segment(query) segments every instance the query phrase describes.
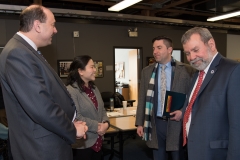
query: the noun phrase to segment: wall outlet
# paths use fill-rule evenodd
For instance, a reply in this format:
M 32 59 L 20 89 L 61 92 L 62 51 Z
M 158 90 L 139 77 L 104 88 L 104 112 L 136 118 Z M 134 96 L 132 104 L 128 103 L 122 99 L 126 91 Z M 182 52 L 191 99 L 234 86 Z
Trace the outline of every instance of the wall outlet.
M 79 37 L 79 31 L 73 31 L 73 37 Z

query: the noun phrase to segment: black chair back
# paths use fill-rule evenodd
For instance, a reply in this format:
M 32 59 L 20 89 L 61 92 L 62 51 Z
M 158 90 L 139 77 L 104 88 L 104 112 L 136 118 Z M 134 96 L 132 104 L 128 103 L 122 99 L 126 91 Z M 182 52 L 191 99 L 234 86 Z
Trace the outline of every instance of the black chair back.
M 114 98 L 114 93 L 112 92 L 101 92 L 101 95 L 104 103 L 104 107 L 107 109 L 111 108 L 110 107 L 110 98 Z

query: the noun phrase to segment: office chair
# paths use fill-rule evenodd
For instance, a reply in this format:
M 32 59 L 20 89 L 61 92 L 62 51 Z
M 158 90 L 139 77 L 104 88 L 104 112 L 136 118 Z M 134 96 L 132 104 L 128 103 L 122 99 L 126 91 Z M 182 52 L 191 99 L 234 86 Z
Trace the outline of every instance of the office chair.
M 101 92 L 102 99 L 104 103 L 104 107 L 107 109 L 111 108 L 110 107 L 110 98 L 114 98 L 114 93 L 109 91 L 105 91 L 107 92 Z
M 115 98 L 115 106 L 116 108 L 120 108 L 123 107 L 122 102 L 123 101 L 125 101 L 124 96 L 122 95 L 118 92 L 116 92 L 114 96 Z M 135 100 L 127 100 L 126 99 L 128 108 L 129 106 L 133 106 L 133 102 L 137 101 Z

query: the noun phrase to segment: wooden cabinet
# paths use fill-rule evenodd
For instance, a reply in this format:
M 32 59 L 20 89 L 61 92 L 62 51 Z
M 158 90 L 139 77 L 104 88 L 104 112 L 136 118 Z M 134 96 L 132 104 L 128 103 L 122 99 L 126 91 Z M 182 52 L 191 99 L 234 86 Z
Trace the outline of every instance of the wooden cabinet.
M 122 94 L 125 100 L 129 100 L 129 88 L 122 88 Z
M 125 100 L 129 100 L 129 88 L 124 88 L 126 87 L 122 88 L 124 87 L 116 87 L 116 92 L 119 92 L 122 96 L 123 94 L 123 96 Z

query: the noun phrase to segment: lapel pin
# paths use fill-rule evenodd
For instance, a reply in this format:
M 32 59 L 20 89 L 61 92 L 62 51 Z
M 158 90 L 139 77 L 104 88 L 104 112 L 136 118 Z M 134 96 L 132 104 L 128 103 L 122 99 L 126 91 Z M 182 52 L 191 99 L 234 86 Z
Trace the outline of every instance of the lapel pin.
M 214 74 L 214 70 L 211 70 L 211 74 Z

